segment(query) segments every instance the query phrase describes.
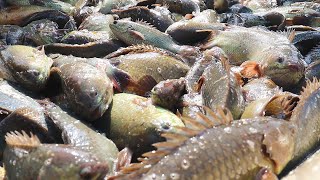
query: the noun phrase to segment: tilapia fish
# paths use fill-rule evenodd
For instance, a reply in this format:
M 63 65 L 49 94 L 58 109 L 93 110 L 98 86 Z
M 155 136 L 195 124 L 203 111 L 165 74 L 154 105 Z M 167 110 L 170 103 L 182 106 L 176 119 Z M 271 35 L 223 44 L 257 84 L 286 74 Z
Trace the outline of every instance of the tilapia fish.
M 38 138 L 32 134 L 30 136 L 22 130 L 22 133 L 16 132 L 7 133 L 6 137 L 6 141 L 8 145 L 4 153 L 4 161 L 7 179 L 102 179 L 108 173 L 108 164 L 100 162 L 95 156 L 90 153 L 74 149 L 70 146 L 59 144 L 41 144 Z
M 254 61 L 263 67 L 264 73 L 268 76 L 278 85 L 285 88 L 296 85 L 303 76 L 304 70 L 304 63 L 302 56 L 295 46 L 291 42 L 289 39 L 293 40 L 293 32 L 288 38 L 281 34 L 269 31 L 259 28 L 246 28 L 233 26 L 223 31 L 216 31 L 212 33 L 213 35 L 212 39 L 202 46 L 203 50 L 209 48 L 216 46 L 222 48 L 228 56 L 232 65 L 239 65 L 248 60 Z
M 231 122 L 232 118 L 230 112 L 225 113 L 223 109 L 219 109 L 216 114 L 212 112 L 207 113 L 211 116 L 202 116 L 202 121 L 195 121 L 188 118 L 184 118 L 187 128 L 177 128 L 175 133 L 165 133 L 161 135 L 168 140 L 165 142 L 160 142 L 153 145 L 159 149 L 144 154 L 145 158 L 139 163 L 135 164 L 123 169 L 121 173 L 109 179 L 189 179 L 253 179 L 261 168 L 266 168 L 278 175 L 292 157 L 294 145 L 293 140 L 295 127 L 289 122 L 268 117 L 264 117 L 252 119 L 246 119 L 234 121 L 229 124 L 213 127 L 213 122 L 208 118 L 210 117 L 217 121 Z

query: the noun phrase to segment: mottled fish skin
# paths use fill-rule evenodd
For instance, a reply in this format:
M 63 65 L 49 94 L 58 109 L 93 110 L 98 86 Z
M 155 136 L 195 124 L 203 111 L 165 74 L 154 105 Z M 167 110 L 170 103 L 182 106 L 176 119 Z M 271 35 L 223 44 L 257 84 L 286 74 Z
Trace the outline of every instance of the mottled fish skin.
M 111 170 L 112 169 L 118 153 L 118 150 L 115 144 L 110 140 L 101 134 L 98 133 L 80 121 L 80 120 L 76 119 L 68 114 L 59 107 L 51 103 L 48 102 L 44 104 L 46 113 L 49 118 L 56 124 L 58 128 L 62 130 L 62 136 L 64 143 L 69 144 L 75 147 L 75 148 L 89 152 L 94 155 L 102 162 L 107 162 Z
M 157 160 L 157 153 L 165 155 L 159 155 L 160 161 L 150 167 L 149 168 L 147 163 L 141 165 L 141 171 L 145 172 L 144 168 L 151 169 L 137 179 L 164 179 L 162 178 L 173 179 L 253 179 L 261 168 L 269 168 L 273 173 L 279 174 L 291 158 L 293 154 L 294 142 L 294 137 L 295 127 L 290 122 L 268 117 L 260 117 L 262 118 L 246 119 L 234 121 L 229 125 L 222 125 L 205 130 L 194 137 L 191 137 L 180 145 L 178 140 L 167 141 L 179 146 L 170 153 L 170 148 L 166 149 L 165 145 L 161 146 L 157 145 L 161 148 L 154 152 L 153 156 L 151 151 L 148 157 L 155 157 L 151 159 Z M 123 179 L 130 178 L 136 178 L 137 174 L 133 173 L 123 177 Z M 183 138 L 182 134 L 176 138 Z M 204 161 L 209 162 L 204 164 Z
M 75 149 L 70 146 L 59 144 L 40 144 L 39 140 L 33 135 L 30 138 L 23 130 L 22 134 L 18 132 L 12 133 L 6 135 L 6 140 L 8 144 L 4 154 L 4 161 L 7 179 L 46 179 L 50 180 L 57 179 L 103 179 L 108 171 L 108 164 L 100 162 L 95 156 L 87 152 Z M 14 138 L 20 138 L 18 140 Z
M 172 24 L 175 22 L 170 18 L 170 13 L 166 8 L 162 7 L 157 7 L 154 9 L 150 9 L 146 7 L 142 6 L 137 6 L 122 10 L 113 10 L 113 13 L 117 14 L 120 18 L 125 18 L 130 17 L 132 21 L 135 21 L 140 20 L 145 21 L 151 24 L 157 28 L 159 30 L 163 32 Z
M 285 88 L 289 88 L 292 86 L 296 85 L 303 76 L 304 72 L 304 65 L 305 63 L 302 56 L 295 46 L 291 43 L 287 37 L 278 33 L 268 31 L 258 28 L 246 28 L 233 26 L 223 31 L 217 31 L 212 40 L 202 47 L 205 49 L 215 46 L 220 47 L 228 56 L 232 65 L 239 65 L 248 60 L 255 61 L 262 66 L 264 70 L 264 74 L 268 76 L 278 85 Z

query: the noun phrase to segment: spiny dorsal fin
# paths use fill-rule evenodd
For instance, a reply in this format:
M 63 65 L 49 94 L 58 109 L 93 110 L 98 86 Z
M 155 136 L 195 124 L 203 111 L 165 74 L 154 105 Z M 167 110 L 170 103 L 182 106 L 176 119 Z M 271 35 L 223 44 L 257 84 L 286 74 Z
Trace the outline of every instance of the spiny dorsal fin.
M 139 158 L 140 163 L 134 163 L 122 169 L 118 175 L 107 178 L 110 179 L 132 179 L 137 178 L 151 169 L 153 165 L 159 162 L 162 158 L 171 153 L 181 146 L 189 139 L 196 136 L 207 129 L 214 127 L 215 123 L 210 122 L 213 121 L 228 123 L 233 120 L 232 115 L 230 111 L 222 108 L 217 108 L 215 112 L 214 112 L 208 108 L 204 108 L 206 112 L 206 114 L 210 114 L 210 117 L 204 116 L 206 115 L 200 116 L 200 120 L 196 119 L 193 119 L 189 117 L 182 117 L 182 120 L 189 126 L 183 127 L 175 127 L 172 132 L 168 132 L 161 134 L 162 137 L 166 138 L 166 141 L 153 144 L 157 149 L 153 151 L 145 153 L 142 156 L 145 158 Z
M 5 140 L 8 146 L 12 147 L 16 147 L 26 149 L 31 149 L 37 147 L 41 144 L 40 141 L 37 136 L 36 136 L 31 133 L 31 136 L 29 136 L 26 132 L 22 130 L 22 133 L 18 132 L 19 131 L 10 132 L 5 135 Z
M 139 19 L 138 18 L 135 22 L 142 25 L 149 26 L 151 28 L 152 28 L 156 29 L 153 24 L 150 23 L 141 19 L 142 20 Z
M 292 42 L 295 36 L 295 34 L 296 34 L 294 29 L 290 29 L 286 31 L 278 31 L 276 32 L 282 35 L 287 37 L 290 42 Z
M 307 79 L 306 85 L 303 89 L 300 95 L 300 99 L 301 103 L 305 103 L 304 102 L 310 95 L 311 94 L 315 91 L 320 88 L 320 81 L 316 78 L 314 77 L 312 81 L 308 80 Z
M 160 53 L 165 54 L 165 51 L 159 48 L 155 47 L 151 45 L 139 44 L 135 45 L 134 45 L 127 47 L 121 48 L 118 50 L 112 53 L 111 53 L 104 58 L 108 58 L 106 59 L 117 57 L 121 55 L 137 53 L 152 52 Z
M 292 122 L 296 122 L 299 120 L 295 117 L 298 115 L 302 112 L 302 108 L 306 105 L 305 104 L 312 93 L 320 88 L 320 81 L 316 78 L 314 77 L 312 81 L 308 80 L 307 79 L 306 85 L 303 89 L 299 97 L 300 99 L 293 111 L 290 120 Z

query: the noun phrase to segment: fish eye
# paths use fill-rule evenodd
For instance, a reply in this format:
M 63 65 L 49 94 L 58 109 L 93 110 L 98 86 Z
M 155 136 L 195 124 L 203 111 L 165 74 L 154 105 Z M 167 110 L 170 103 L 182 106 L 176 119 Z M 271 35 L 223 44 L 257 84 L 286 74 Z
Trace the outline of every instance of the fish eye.
M 117 24 L 117 21 L 113 21 L 113 24 Z
M 282 57 L 278 57 L 277 60 L 278 63 L 283 63 L 284 62 L 284 58 Z

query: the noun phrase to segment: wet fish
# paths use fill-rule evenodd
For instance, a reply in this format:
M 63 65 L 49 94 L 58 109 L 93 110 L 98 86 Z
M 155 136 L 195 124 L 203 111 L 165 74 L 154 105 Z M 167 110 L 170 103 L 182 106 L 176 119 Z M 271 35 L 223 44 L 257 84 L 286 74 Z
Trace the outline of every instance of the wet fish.
M 203 105 L 208 107 L 214 110 L 218 107 L 228 108 L 232 113 L 234 119 L 239 119 L 241 115 L 244 110 L 245 104 L 242 93 L 241 94 L 240 86 L 235 78 L 234 74 L 231 71 L 230 66 L 226 60 L 222 62 L 218 61 L 208 66 L 204 71 L 202 75 L 199 80 L 199 85 L 200 93 L 202 97 L 203 101 Z
M 302 55 L 300 53 L 289 40 L 286 36 L 273 32 L 264 30 L 260 28 L 251 28 L 235 27 L 235 26 L 223 31 L 216 31 L 213 36 L 212 40 L 201 47 L 204 49 L 210 48 L 216 46 L 221 48 L 226 53 L 230 60 L 230 64 L 235 65 L 239 65 L 248 60 L 254 61 L 262 67 L 263 67 L 265 75 L 270 77 L 276 84 L 287 89 L 297 84 L 303 76 L 304 70 L 304 63 Z M 285 75 L 290 74 L 290 77 Z
M 108 171 L 108 164 L 101 162 L 93 155 L 87 152 L 74 149 L 70 146 L 54 144 L 41 144 L 37 136 L 33 135 L 29 136 L 26 132 L 22 131 L 22 133 L 16 131 L 7 134 L 6 137 L 7 147 L 4 154 L 4 161 L 6 173 L 6 177 L 9 179 L 19 179 L 21 178 L 32 179 L 36 178 L 41 179 L 103 179 Z
M 124 42 L 129 45 L 141 44 L 152 45 L 156 47 L 168 50 L 174 53 L 176 53 L 188 58 L 193 58 L 199 55 L 197 48 L 192 46 L 178 45 L 169 35 L 165 34 L 158 30 L 154 28 L 147 25 L 135 22 L 124 20 L 117 20 L 112 24 L 110 24 L 110 28 L 117 37 Z
M 59 77 L 62 88 L 63 94 L 67 102 L 70 107 L 76 114 L 85 119 L 89 121 L 93 121 L 101 117 L 105 113 L 109 106 L 112 100 L 113 92 L 113 85 L 111 81 L 107 76 L 106 73 L 91 65 L 87 63 L 77 62 L 79 63 L 67 63 L 51 69 L 51 73 L 57 73 Z
M 16 25 L 0 25 L 0 45 L 11 45 L 24 44 L 25 38 L 25 34 L 24 29 Z
M 15 25 L 24 26 L 28 24 L 33 21 L 43 19 L 48 19 L 53 21 L 57 23 L 61 29 L 66 28 L 72 28 L 76 27 L 74 21 L 71 17 L 66 14 L 60 11 L 49 8 L 38 6 L 31 5 L 29 6 L 11 6 L 4 9 L 0 10 L 0 24 L 10 24 Z
M 65 30 L 59 29 L 59 28 L 58 24 L 52 21 L 45 19 L 41 20 L 33 21 L 23 28 L 25 34 L 24 38 L 27 39 L 24 41 L 31 41 L 35 46 L 39 46 L 47 44 L 60 42 L 65 33 L 66 33 L 70 30 L 64 29 Z
M 145 93 L 149 92 L 155 85 L 161 81 L 169 79 L 177 79 L 185 76 L 189 69 L 187 65 L 173 57 L 169 55 L 162 52 L 156 52 L 148 52 L 136 53 L 128 54 L 110 59 L 110 63 L 115 65 L 115 66 L 131 75 L 133 79 L 141 88 L 137 89 L 129 90 L 129 92 L 135 92 L 140 95 L 146 95 Z
M 14 111 L 0 122 L 0 161 L 2 158 L 3 152 L 6 146 L 5 141 L 5 134 L 11 131 L 18 131 L 23 130 L 27 132 L 31 132 L 37 135 L 41 141 L 41 142 L 50 143 L 57 142 L 59 141 L 55 139 L 55 134 L 51 133 L 56 133 L 53 126 L 50 126 L 43 118 L 43 113 L 41 114 L 37 112 L 37 111 L 33 109 L 28 107 L 23 107 L 25 108 L 19 108 Z
M 141 156 L 144 153 L 155 149 L 150 145 L 160 141 L 164 139 L 160 136 L 160 132 L 164 131 L 166 132 L 170 132 L 174 126 L 184 126 L 183 122 L 174 114 L 171 112 L 158 106 L 153 105 L 150 99 L 143 97 L 131 94 L 123 93 L 119 93 L 114 95 L 113 99 L 113 103 L 108 112 L 108 117 L 107 119 L 109 131 L 108 136 L 117 146 L 120 149 L 127 147 L 133 151 L 133 156 L 137 158 Z M 125 111 L 127 113 L 122 113 Z
M 260 77 L 262 78 L 254 79 L 253 79 L 243 86 L 241 89 L 244 96 L 246 103 L 250 103 L 251 102 L 259 99 L 270 98 L 276 94 L 281 92 L 282 91 L 271 79 L 264 77 Z
M 185 118 L 185 122 L 192 124 L 187 128 L 181 128 L 175 133 L 164 133 L 163 137 L 167 137 L 167 141 L 154 144 L 158 150 L 144 154 L 145 159 L 141 159 L 142 163 L 137 163 L 123 169 L 122 174 L 117 177 L 111 177 L 108 179 L 124 179 L 128 178 L 135 179 L 159 179 L 163 178 L 180 179 L 253 179 L 261 168 L 267 168 L 278 175 L 292 157 L 294 145 L 294 126 L 289 122 L 268 117 L 249 119 L 234 121 L 230 124 L 213 127 L 209 117 L 204 116 L 202 121 L 196 121 Z M 223 122 L 228 122 L 232 119 L 230 113 L 225 114 L 221 108 L 220 113 L 216 114 L 212 120 Z M 211 162 L 204 166 L 203 161 Z M 210 125 L 204 122 L 210 123 Z
M 132 21 L 137 21 L 141 20 L 149 23 L 155 27 L 159 30 L 163 32 L 172 24 L 174 23 L 170 16 L 170 11 L 169 11 L 164 7 L 158 7 L 158 6 L 153 9 L 150 9 L 144 6 L 134 6 L 136 7 L 131 7 L 127 9 L 123 10 L 112 10 L 112 12 L 116 14 L 121 18 L 125 18 L 130 17 Z
M 73 55 L 73 56 L 90 58 L 93 57 L 103 57 L 109 54 L 110 53 L 115 51 L 121 47 L 125 46 L 123 43 L 118 40 L 110 39 L 112 40 L 105 41 L 101 41 L 91 42 L 83 44 L 74 44 L 56 43 L 48 44 L 44 46 L 44 49 L 47 54 L 54 53 L 59 53 L 65 55 Z
M 112 37 L 113 35 L 106 31 L 97 31 L 79 30 L 81 31 L 76 30 L 78 31 L 73 31 L 67 34 L 61 39 L 61 43 L 72 44 L 80 44 L 78 45 L 85 44 L 90 42 L 105 41 L 109 41 Z
M 174 12 L 185 15 L 186 14 L 192 14 L 193 12 L 197 13 L 207 8 L 204 2 L 203 1 L 195 0 L 157 0 L 156 3 L 159 4 L 163 5 L 168 6 L 168 9 L 172 12 Z
M 112 9 L 116 9 L 121 8 L 134 6 L 138 3 L 137 2 L 136 0 L 102 0 L 100 1 L 96 1 L 98 2 L 97 5 L 99 8 L 99 12 L 103 13 L 104 14 L 110 14 L 112 11 Z
M 74 148 L 85 151 L 97 157 L 100 162 L 107 163 L 109 166 L 109 173 L 113 174 L 113 170 L 117 156 L 118 152 L 119 152 L 115 144 L 110 140 L 101 134 L 98 133 L 87 125 L 83 123 L 78 119 L 76 119 L 63 110 L 59 107 L 53 103 L 44 101 L 42 102 L 45 109 L 45 112 L 49 119 L 54 122 L 54 123 L 62 132 L 62 138 L 65 144 L 72 145 Z
M 151 95 L 150 97 L 152 101 L 153 104 L 161 107 L 165 108 L 174 112 L 179 106 L 179 103 L 181 103 L 181 98 L 183 94 L 185 94 L 186 89 L 185 87 L 185 83 L 186 83 L 184 78 L 179 78 L 181 79 L 170 79 L 163 81 L 162 81 L 155 86 L 154 87 L 151 91 Z
M 189 20 L 187 21 L 180 21 L 170 25 L 166 31 L 166 33 L 170 35 L 173 39 L 182 44 L 191 44 L 199 42 L 206 39 L 211 34 L 212 30 L 224 30 L 225 28 L 225 24 L 219 23 L 210 23 L 196 22 Z
M 16 82 L 20 84 L 24 87 L 31 90 L 38 91 L 42 90 L 45 86 L 49 75 L 51 66 L 53 62 L 51 58 L 47 57 L 44 52 L 28 46 L 17 45 L 13 45 L 8 47 L 0 52 L 0 67 L 1 71 L 0 73 L 0 77 L 8 80 L 9 81 Z

